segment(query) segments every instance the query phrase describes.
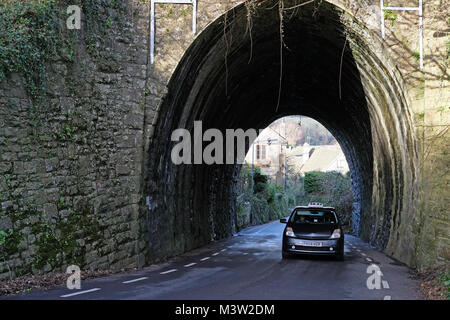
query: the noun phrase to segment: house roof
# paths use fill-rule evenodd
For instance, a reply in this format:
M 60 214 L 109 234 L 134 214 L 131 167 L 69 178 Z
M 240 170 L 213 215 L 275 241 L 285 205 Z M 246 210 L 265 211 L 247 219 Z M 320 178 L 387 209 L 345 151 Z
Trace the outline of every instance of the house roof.
M 315 148 L 315 149 L 311 156 L 305 164 L 301 169 L 303 172 L 318 171 L 325 171 L 330 165 L 342 152 L 339 148 Z
M 302 154 L 304 149 L 305 148 L 301 145 L 293 148 L 289 151 L 289 155 L 293 155 Z

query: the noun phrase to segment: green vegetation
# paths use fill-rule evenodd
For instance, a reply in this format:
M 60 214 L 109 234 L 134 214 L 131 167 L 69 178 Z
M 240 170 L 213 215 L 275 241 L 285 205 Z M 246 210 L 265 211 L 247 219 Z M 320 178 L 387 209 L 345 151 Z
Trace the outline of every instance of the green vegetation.
M 346 232 L 351 232 L 352 222 L 352 212 L 353 198 L 350 175 L 349 174 L 343 175 L 336 172 L 312 172 L 306 173 L 304 177 L 291 174 L 287 174 L 286 190 L 274 183 L 270 182 L 267 176 L 261 173 L 260 168 L 255 167 L 253 182 L 254 184 L 254 191 L 252 194 L 251 177 L 251 168 L 245 163 L 242 167 L 238 183 L 238 188 L 237 209 L 238 217 L 243 215 L 250 214 L 250 224 L 258 224 L 263 223 L 280 218 L 289 214 L 291 208 L 297 205 L 306 205 L 311 202 L 320 202 L 325 205 L 335 207 Z
M 50 57 L 54 57 L 61 53 L 60 49 L 66 46 L 61 46 L 61 41 L 59 37 L 59 25 L 56 13 L 58 9 L 54 0 L 30 1 L 11 0 L 0 4 L 0 81 L 4 79 L 8 73 L 20 73 L 24 75 L 26 88 L 31 97 L 36 101 L 46 91 L 45 84 L 45 63 Z
M 6 242 L 7 233 L 5 231 L 1 230 L 0 231 L 0 248 L 2 248 L 2 247 Z
M 260 224 L 286 216 L 289 212 L 289 206 L 293 205 L 293 199 L 288 197 L 281 187 L 268 181 L 268 177 L 262 173 L 258 167 L 255 166 L 253 178 L 254 191 L 252 193 L 251 170 L 248 164 L 244 164 L 241 169 L 238 185 L 239 193 L 237 204 L 237 209 L 238 217 L 249 213 L 249 224 Z M 251 212 L 246 212 L 246 210 L 249 206 Z
M 261 173 L 260 168 L 255 167 L 253 180 L 254 186 L 254 191 L 252 194 L 251 177 L 251 168 L 245 163 L 242 167 L 238 183 L 237 212 L 238 218 L 250 214 L 249 224 L 258 224 L 263 223 L 283 217 L 289 214 L 291 208 L 297 205 L 306 205 L 311 202 L 320 202 L 325 205 L 335 207 L 338 214 L 342 222 L 345 232 L 352 232 L 352 216 L 353 198 L 351 182 L 349 174 L 342 175 L 336 172 L 307 172 L 304 177 L 291 174 L 287 174 L 286 190 L 274 183 L 270 182 L 268 177 Z
M 89 242 L 100 241 L 102 236 L 102 228 L 99 222 L 90 212 L 86 211 L 76 213 L 69 210 L 70 216 L 65 218 L 58 217 L 55 224 L 49 224 L 45 217 L 40 216 L 38 222 L 31 226 L 32 233 L 37 235 L 37 240 L 35 243 L 37 250 L 33 262 L 33 267 L 41 269 L 48 263 L 52 269 L 59 267 L 63 264 L 77 264 L 82 265 L 84 261 L 85 247 L 78 244 L 76 240 L 81 239 L 85 242 Z
M 17 276 L 31 273 L 33 268 L 41 270 L 47 266 L 52 270 L 62 266 L 64 264 L 76 264 L 83 265 L 85 253 L 85 246 L 78 243 L 81 239 L 85 244 L 101 245 L 103 228 L 97 218 L 86 208 L 82 209 L 78 212 L 73 212 L 71 208 L 64 204 L 64 200 L 58 200 L 58 208 L 64 207 L 70 214 L 66 217 L 57 216 L 53 222 L 47 217 L 33 209 L 16 212 L 12 211 L 7 212 L 12 221 L 13 228 L 0 231 L 0 261 L 7 261 L 9 257 L 15 254 L 22 255 L 22 252 L 30 246 L 34 247 L 34 253 L 31 260 L 21 266 L 16 266 L 11 270 Z M 27 236 L 22 232 L 29 228 L 29 232 Z
M 85 256 L 86 244 L 95 247 L 102 245 L 103 233 L 104 228 L 99 219 L 87 204 L 78 204 L 76 211 L 72 206 L 72 202 L 62 195 L 53 203 L 60 213 L 55 216 L 45 215 L 43 211 L 36 209 L 32 203 L 28 203 L 25 208 L 21 203 L 20 198 L 15 195 L 15 187 L 11 182 L 11 178 L 9 174 L 0 177 L 4 179 L 7 190 L 8 198 L 14 203 L 5 210 L 0 211 L 0 219 L 9 220 L 10 226 L 5 230 L 0 230 L 0 260 L 7 267 L 11 277 L 31 274 L 34 268 L 41 270 L 47 268 L 54 270 L 66 264 L 74 264 L 83 265 Z M 8 261 L 13 257 L 18 255 L 25 262 L 21 265 L 9 265 Z M 42 183 L 39 188 L 44 188 Z
M 352 220 L 353 198 L 352 188 L 350 174 L 348 173 L 344 175 L 337 172 L 307 172 L 304 177 L 298 175 L 288 174 L 287 192 L 293 196 L 296 205 L 306 205 L 311 202 L 320 202 L 327 206 L 335 207 L 338 215 L 342 223 L 345 232 L 352 232 Z
M 122 0 L 76 0 L 72 1 L 66 0 L 11 0 L 7 1 L 0 1 L 0 82 L 11 74 L 17 73 L 23 75 L 25 81 L 24 85 L 27 92 L 32 99 L 34 109 L 42 112 L 46 92 L 47 66 L 49 61 L 58 59 L 67 62 L 70 66 L 76 59 L 75 48 L 79 32 L 65 28 L 65 22 L 67 18 L 66 9 L 68 5 L 78 4 L 82 9 L 85 22 L 82 26 L 87 30 L 83 34 L 87 52 L 95 58 L 102 56 L 100 48 L 109 29 L 114 26 L 118 28 L 122 27 L 118 16 L 109 16 L 109 10 L 100 10 L 100 7 L 112 9 L 121 14 L 126 8 Z
M 447 291 L 447 294 L 446 299 L 449 300 L 450 300 L 450 274 L 448 270 L 447 271 L 442 273 L 440 279 L 441 283 L 443 284 Z
M 1 260 L 5 261 L 7 257 L 17 252 L 17 250 L 19 243 L 23 240 L 23 236 L 21 232 L 11 229 L 9 229 L 4 231 L 0 231 L 0 256 Z
M 391 10 L 384 10 L 384 18 L 389 21 L 391 26 L 393 26 L 395 21 L 396 20 L 398 16 L 397 13 L 396 13 Z M 390 5 L 386 2 L 385 5 L 387 7 Z

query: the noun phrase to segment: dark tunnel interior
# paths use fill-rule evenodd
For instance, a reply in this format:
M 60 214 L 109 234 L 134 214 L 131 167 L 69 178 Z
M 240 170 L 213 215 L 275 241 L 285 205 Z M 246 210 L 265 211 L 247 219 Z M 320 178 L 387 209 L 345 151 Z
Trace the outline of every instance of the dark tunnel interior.
M 192 131 L 194 121 L 203 121 L 203 131 L 209 128 L 226 129 L 264 128 L 276 119 L 288 115 L 304 115 L 319 121 L 334 135 L 344 152 L 350 167 L 354 198 L 354 221 L 358 222 L 360 236 L 381 248 L 386 249 L 393 232 L 398 226 L 392 226 L 392 221 L 399 223 L 405 180 L 403 162 L 398 169 L 392 166 L 391 159 L 402 159 L 401 151 L 396 151 L 393 145 L 409 138 L 407 133 L 398 133 L 396 127 L 397 115 L 390 112 L 391 104 L 403 106 L 402 97 L 396 102 L 392 97 L 396 95 L 395 80 L 390 80 L 391 75 L 367 46 L 353 47 L 356 38 L 363 44 L 370 43 L 370 39 L 360 39 L 367 34 L 362 25 L 354 24 L 349 26 L 341 9 L 327 3 L 318 8 L 309 5 L 285 14 L 282 57 L 280 53 L 280 23 L 277 8 L 269 5 L 259 8 L 252 22 L 251 31 L 247 27 L 247 13 L 244 5 L 229 11 L 226 18 L 220 18 L 208 27 L 196 40 L 184 56 L 169 84 L 168 93 L 160 107 L 160 115 L 150 147 L 146 192 L 155 200 L 155 207 L 147 217 L 149 246 L 156 257 L 165 257 L 183 252 L 229 235 L 234 231 L 235 207 L 235 184 L 240 165 L 173 165 L 170 156 L 174 142 L 170 142 L 172 131 L 181 127 Z M 399 137 L 392 138 L 392 131 Z M 280 69 L 282 73 L 280 91 Z

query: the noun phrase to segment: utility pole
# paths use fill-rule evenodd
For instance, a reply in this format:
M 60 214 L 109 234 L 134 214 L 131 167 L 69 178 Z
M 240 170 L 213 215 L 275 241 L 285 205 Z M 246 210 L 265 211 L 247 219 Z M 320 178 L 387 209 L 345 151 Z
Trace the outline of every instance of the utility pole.
M 284 190 L 286 193 L 287 185 L 287 156 L 285 156 L 284 159 Z
M 251 186 L 252 196 L 254 193 L 254 142 L 252 145 L 252 158 L 251 175 Z

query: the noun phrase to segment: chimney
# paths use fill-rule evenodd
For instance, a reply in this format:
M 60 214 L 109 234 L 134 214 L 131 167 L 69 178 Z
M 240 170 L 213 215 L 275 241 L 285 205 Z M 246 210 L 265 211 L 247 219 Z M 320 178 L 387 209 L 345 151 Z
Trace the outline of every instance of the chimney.
M 309 156 L 311 148 L 309 144 L 306 141 L 303 146 L 302 157 L 302 164 L 304 164 L 309 160 Z

